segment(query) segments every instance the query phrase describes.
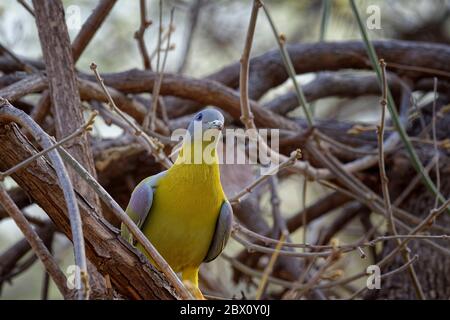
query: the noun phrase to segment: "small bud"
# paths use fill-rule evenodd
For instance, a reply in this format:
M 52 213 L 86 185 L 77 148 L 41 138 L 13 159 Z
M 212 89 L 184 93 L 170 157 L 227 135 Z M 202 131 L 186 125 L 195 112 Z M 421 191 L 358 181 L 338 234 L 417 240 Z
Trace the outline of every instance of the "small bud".
M 334 247 L 335 248 L 339 246 L 339 239 L 337 238 L 332 238 L 330 241 L 330 245 Z
M 296 148 L 295 154 L 295 158 L 296 160 L 300 160 L 302 157 L 302 152 L 300 148 L 298 148 L 297 150 Z
M 326 274 L 324 274 L 319 278 L 326 280 L 336 280 L 341 277 L 342 277 L 344 273 L 343 270 L 339 269 L 335 269 L 337 270 L 332 270 L 332 271 Z

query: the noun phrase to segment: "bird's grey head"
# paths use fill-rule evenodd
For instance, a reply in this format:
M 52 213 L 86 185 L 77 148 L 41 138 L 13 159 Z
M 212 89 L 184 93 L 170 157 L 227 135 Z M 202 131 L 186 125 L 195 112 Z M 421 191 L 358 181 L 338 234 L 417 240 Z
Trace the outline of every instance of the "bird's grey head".
M 191 137 L 195 139 L 203 139 L 204 132 L 210 131 L 210 133 L 217 135 L 223 129 L 224 125 L 224 118 L 221 112 L 216 109 L 212 108 L 207 108 L 197 113 L 191 121 L 188 127 L 188 131 Z M 200 134 L 202 137 L 195 137 Z

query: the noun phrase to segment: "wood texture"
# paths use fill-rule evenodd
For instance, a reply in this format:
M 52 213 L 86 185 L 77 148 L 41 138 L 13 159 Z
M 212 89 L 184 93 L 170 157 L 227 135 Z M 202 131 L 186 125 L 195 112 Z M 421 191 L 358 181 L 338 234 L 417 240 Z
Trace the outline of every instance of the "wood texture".
M 98 215 L 93 207 L 78 193 L 78 203 L 83 223 L 83 229 L 85 236 L 87 256 L 101 274 L 110 276 L 113 288 L 126 297 L 137 299 L 176 299 L 173 291 L 163 276 L 150 265 L 141 253 L 129 246 L 120 236 L 119 230 L 115 229 L 103 218 Z M 29 166 L 16 172 L 12 177 L 19 185 L 25 191 L 34 199 L 39 206 L 44 209 L 60 231 L 70 237 L 70 227 L 63 196 L 54 171 L 50 164 L 44 159 L 40 158 Z M 36 151 L 30 143 L 20 131 L 15 124 L 0 123 L 0 155 L 0 170 L 4 170 L 29 157 Z
M 35 17 L 45 64 L 55 122 L 57 140 L 60 139 L 74 132 L 84 123 L 83 114 L 81 107 L 81 102 L 78 90 L 72 55 L 72 50 L 67 27 L 65 23 L 64 9 L 61 0 L 38 1 L 33 1 L 36 17 Z M 96 178 L 95 168 L 90 146 L 86 136 L 80 136 L 67 146 L 67 150 Z M 99 202 L 98 197 L 88 189 L 87 184 L 73 172 L 69 171 L 74 185 L 81 194 L 92 204 L 98 208 Z

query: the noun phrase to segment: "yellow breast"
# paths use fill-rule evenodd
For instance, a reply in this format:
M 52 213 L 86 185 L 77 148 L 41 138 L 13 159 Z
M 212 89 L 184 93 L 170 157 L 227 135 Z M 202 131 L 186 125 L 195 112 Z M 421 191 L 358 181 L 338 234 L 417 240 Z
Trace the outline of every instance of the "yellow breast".
M 143 228 L 143 232 L 175 271 L 179 272 L 188 267 L 198 267 L 205 257 L 210 245 L 221 206 L 225 199 L 221 184 L 218 163 L 209 165 L 203 164 L 175 164 L 160 181 L 156 190 L 149 216 Z

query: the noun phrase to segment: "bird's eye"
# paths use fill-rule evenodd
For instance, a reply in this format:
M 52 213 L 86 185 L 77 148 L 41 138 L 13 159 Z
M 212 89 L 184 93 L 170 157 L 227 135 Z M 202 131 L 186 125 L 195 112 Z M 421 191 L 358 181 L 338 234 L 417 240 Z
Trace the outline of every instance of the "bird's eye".
M 202 120 L 203 115 L 201 114 L 203 113 L 199 113 L 196 117 L 195 120 L 199 121 Z

